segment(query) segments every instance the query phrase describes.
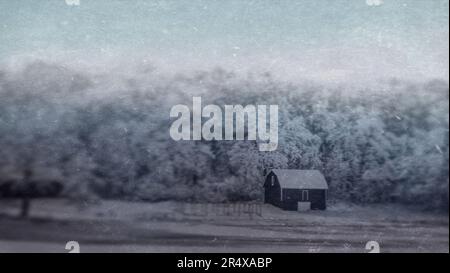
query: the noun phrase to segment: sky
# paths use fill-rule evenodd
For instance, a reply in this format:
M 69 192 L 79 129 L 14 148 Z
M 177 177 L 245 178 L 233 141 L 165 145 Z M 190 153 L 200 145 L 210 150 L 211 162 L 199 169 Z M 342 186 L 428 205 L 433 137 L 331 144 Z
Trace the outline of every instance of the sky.
M 9 62 L 25 57 L 72 61 L 96 64 L 107 64 L 124 60 L 165 64 L 170 69 L 198 69 L 219 65 L 227 69 L 258 69 L 295 77 L 339 80 L 394 77 L 405 78 L 440 78 L 448 81 L 448 43 L 449 5 L 447 0 L 218 0 L 174 0 L 168 1 L 120 0 L 79 0 L 79 5 L 69 5 L 65 2 L 77 0 L 0 0 L 0 62 Z

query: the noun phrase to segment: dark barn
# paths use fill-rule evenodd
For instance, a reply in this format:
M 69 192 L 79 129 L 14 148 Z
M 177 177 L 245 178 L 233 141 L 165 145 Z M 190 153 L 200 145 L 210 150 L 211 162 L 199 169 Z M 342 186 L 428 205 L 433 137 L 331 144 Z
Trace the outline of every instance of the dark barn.
M 269 203 L 286 210 L 296 210 L 303 209 L 322 210 L 326 210 L 326 204 L 328 185 L 322 173 L 316 170 L 300 170 L 272 169 L 266 176 L 264 185 L 265 189 L 265 203 Z

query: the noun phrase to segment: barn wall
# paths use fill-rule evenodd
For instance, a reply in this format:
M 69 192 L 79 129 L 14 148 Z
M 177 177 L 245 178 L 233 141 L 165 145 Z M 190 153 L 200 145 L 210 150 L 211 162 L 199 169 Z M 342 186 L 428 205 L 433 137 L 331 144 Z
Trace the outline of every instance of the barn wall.
M 265 203 L 269 203 L 274 205 L 280 207 L 282 206 L 281 197 L 281 188 L 278 181 L 277 177 L 272 173 L 266 177 L 266 180 L 264 185 L 265 187 Z M 275 185 L 271 187 L 271 181 L 273 175 L 275 178 Z
M 310 195 L 311 205 L 311 209 L 315 209 L 324 210 L 326 209 L 326 190 L 311 190 Z
M 282 207 L 287 210 L 298 210 L 298 202 L 302 202 L 302 193 L 303 189 L 283 189 L 283 203 Z M 304 189 L 309 191 L 309 202 L 311 202 L 311 209 L 318 209 L 322 210 L 326 209 L 326 195 L 325 190 L 311 189 Z

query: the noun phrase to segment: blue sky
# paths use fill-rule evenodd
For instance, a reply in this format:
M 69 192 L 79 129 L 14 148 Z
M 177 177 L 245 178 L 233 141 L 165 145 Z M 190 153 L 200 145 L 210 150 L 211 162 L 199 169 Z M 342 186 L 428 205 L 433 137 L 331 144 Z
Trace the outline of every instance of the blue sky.
M 277 67 L 301 67 L 300 71 L 320 70 L 326 75 L 326 71 L 331 71 L 337 75 L 362 71 L 397 76 L 420 75 L 428 77 L 448 78 L 448 0 L 384 0 L 381 5 L 368 5 L 366 0 L 216 0 L 128 1 L 110 0 L 80 0 L 80 6 L 69 6 L 62 0 L 44 0 L 40 1 L 26 0 L 0 0 L 0 60 L 10 59 L 15 56 L 34 53 L 40 57 L 57 53 L 64 55 L 75 52 L 80 56 L 87 55 L 97 56 L 108 54 L 112 56 L 134 54 L 150 55 L 161 59 L 186 60 L 195 60 L 196 64 L 211 62 L 226 63 L 238 59 L 240 64 L 245 63 Z M 262 64 L 255 60 L 263 60 Z

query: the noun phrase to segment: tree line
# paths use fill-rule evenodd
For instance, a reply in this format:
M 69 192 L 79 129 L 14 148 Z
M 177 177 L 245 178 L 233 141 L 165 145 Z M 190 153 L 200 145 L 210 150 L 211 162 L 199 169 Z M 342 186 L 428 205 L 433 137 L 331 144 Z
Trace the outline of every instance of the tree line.
M 0 197 L 18 197 L 26 199 L 42 196 L 63 196 L 77 199 L 108 198 L 149 201 L 175 200 L 197 202 L 228 202 L 261 200 L 263 196 L 263 169 L 269 168 L 317 169 L 323 172 L 330 186 L 329 196 L 333 199 L 359 203 L 399 203 L 416 205 L 422 208 L 448 211 L 449 91 L 448 82 L 437 80 L 419 83 L 391 79 L 376 85 L 347 85 L 333 86 L 317 83 L 296 83 L 277 80 L 268 73 L 241 75 L 221 69 L 172 75 L 158 73 L 158 69 L 138 68 L 132 73 L 121 73 L 114 71 L 108 74 L 77 71 L 60 65 L 39 62 L 33 62 L 16 71 L 0 69 Z M 260 152 L 256 141 L 174 141 L 169 137 L 170 118 L 169 113 L 172 105 L 192 103 L 192 96 L 201 96 L 205 104 L 279 105 L 279 148 L 272 152 Z

